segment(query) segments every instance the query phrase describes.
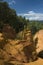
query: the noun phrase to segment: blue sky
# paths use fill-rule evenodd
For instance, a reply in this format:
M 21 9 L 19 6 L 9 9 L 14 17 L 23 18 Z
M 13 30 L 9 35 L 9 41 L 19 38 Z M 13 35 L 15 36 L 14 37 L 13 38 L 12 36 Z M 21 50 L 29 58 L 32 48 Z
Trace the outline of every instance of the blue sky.
M 32 20 L 43 20 L 43 0 L 3 0 L 8 2 L 10 7 L 16 10 L 17 14 L 23 16 L 25 16 L 27 19 Z

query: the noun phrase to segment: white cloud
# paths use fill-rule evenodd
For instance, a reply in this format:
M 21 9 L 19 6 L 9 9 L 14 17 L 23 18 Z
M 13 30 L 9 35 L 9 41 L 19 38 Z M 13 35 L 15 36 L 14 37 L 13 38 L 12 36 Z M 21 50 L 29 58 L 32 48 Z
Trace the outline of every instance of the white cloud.
M 13 0 L 9 2 L 9 5 L 16 4 L 15 0 Z
M 43 13 L 36 13 L 33 11 L 29 11 L 28 13 L 20 14 L 17 15 L 25 16 L 27 18 L 25 19 L 34 20 L 43 20 Z

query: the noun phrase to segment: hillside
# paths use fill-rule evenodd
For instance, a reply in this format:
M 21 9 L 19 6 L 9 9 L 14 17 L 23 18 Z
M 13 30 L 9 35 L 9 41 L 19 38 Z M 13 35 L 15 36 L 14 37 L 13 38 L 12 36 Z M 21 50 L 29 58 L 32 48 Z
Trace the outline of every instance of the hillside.
M 30 36 L 30 32 L 28 31 L 28 34 L 25 34 L 26 35 L 26 39 L 25 40 L 11 40 L 11 39 L 8 39 L 8 41 L 5 41 L 3 37 L 3 34 L 2 33 L 0 33 L 0 65 L 36 65 L 37 64 L 37 65 L 43 65 L 43 58 L 40 58 L 38 57 L 37 60 L 34 59 L 38 56 L 34 55 L 35 52 L 34 50 L 35 48 L 34 48 L 34 45 L 32 44 L 33 42 L 30 41 L 31 38 L 31 36 Z M 42 35 L 43 30 L 40 30 L 39 32 L 36 33 L 35 37 L 34 37 L 34 41 L 37 36 L 40 36 L 40 37 L 38 37 L 38 39 L 41 38 L 40 41 L 43 42 L 43 36 Z M 29 38 L 27 39 L 27 37 Z M 26 52 L 24 53 L 24 51 Z M 40 49 L 40 46 L 39 49 Z M 26 54 L 26 57 L 25 54 Z M 36 49 L 36 50 L 38 50 Z M 34 53 L 33 52 L 34 51 Z M 33 57 L 31 58 L 31 57 Z M 28 36 L 29 35 L 29 36 Z M 27 39 L 27 40 L 26 39 Z M 4 46 L 3 45 L 4 45 Z M 32 54 L 33 53 L 33 54 Z M 28 59 L 28 60 L 27 60 Z

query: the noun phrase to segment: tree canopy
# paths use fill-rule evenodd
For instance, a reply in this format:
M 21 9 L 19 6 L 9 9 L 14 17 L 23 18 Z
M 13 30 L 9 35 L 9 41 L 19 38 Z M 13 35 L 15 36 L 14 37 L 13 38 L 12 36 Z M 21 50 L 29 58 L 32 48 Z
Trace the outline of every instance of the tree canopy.
M 30 21 L 24 17 L 20 16 L 19 17 L 16 13 L 16 10 L 9 7 L 8 3 L 6 2 L 1 2 L 0 0 L 0 30 L 2 30 L 3 26 L 5 25 L 3 24 L 8 24 L 13 27 L 13 30 L 14 28 L 16 32 L 18 32 L 24 29 L 24 27 L 27 28 L 32 31 L 32 34 L 35 34 L 35 32 L 41 29 L 43 29 L 43 22 L 37 21 Z

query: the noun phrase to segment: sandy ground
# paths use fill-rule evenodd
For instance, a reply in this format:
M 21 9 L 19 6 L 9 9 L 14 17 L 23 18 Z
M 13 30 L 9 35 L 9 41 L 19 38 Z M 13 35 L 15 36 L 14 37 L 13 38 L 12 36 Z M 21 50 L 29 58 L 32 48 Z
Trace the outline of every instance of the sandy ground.
M 33 62 L 23 64 L 26 65 L 43 65 L 43 59 L 39 58 L 38 60 Z
M 17 63 L 13 61 L 10 61 L 9 64 L 4 64 L 7 65 L 43 65 L 43 59 L 39 58 L 38 60 L 33 62 L 27 63 L 21 63 L 17 62 Z M 2 60 L 0 60 L 0 65 L 4 65 Z
M 39 59 L 33 62 L 27 63 L 16 63 L 13 61 L 11 61 L 9 62 L 15 65 L 43 65 L 43 59 L 41 58 L 39 58 Z

